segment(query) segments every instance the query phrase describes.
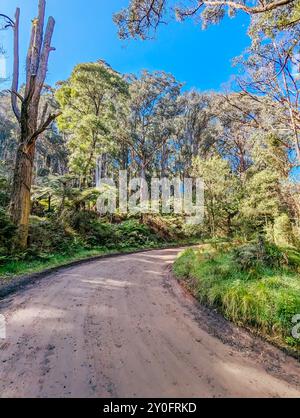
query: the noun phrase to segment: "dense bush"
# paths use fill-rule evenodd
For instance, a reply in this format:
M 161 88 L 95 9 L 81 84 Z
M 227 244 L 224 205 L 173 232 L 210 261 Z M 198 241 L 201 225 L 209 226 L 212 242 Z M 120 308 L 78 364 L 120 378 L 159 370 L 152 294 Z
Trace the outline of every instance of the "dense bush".
M 13 243 L 13 239 L 15 235 L 16 228 L 15 227 L 11 222 L 6 212 L 2 209 L 0 209 L 0 260 L 2 259 L 4 260 L 6 256 L 10 254 L 12 247 Z
M 3 208 L 7 207 L 7 206 L 9 202 L 10 189 L 9 188 L 9 183 L 6 177 L 1 176 L 1 172 L 0 175 L 0 209 L 1 207 Z
M 178 258 L 174 266 L 174 272 L 180 279 L 184 280 L 198 299 L 211 306 L 217 307 L 224 316 L 240 325 L 250 326 L 281 344 L 289 344 L 300 350 L 300 342 L 292 337 L 291 332 L 293 325 L 292 320 L 294 315 L 299 314 L 300 310 L 300 284 L 298 272 L 300 262 L 300 253 L 295 250 L 282 255 L 277 247 L 266 245 L 262 254 L 257 245 L 252 244 L 227 251 L 217 251 L 210 246 L 206 246 L 199 250 L 187 250 Z M 277 263 L 287 257 L 289 261 L 278 267 Z M 293 263 L 289 262 L 292 254 Z
M 157 245 L 164 241 L 147 225 L 142 224 L 140 220 L 134 218 L 125 220 L 118 223 L 112 223 L 107 220 L 99 218 L 98 214 L 92 211 L 84 211 L 70 212 L 62 218 L 58 218 L 55 214 L 48 214 L 48 217 L 31 216 L 30 223 L 28 243 L 28 249 L 24 252 L 20 252 L 10 255 L 16 228 L 10 221 L 8 216 L 4 210 L 0 210 L 0 256 L 3 261 L 9 259 L 21 260 L 22 259 L 46 259 L 57 253 L 64 254 L 69 254 L 77 250 L 83 249 L 104 248 L 141 248 L 145 246 L 149 247 Z
M 29 232 L 29 246 L 27 251 L 27 255 L 38 256 L 38 255 L 47 257 L 47 254 L 58 252 L 67 253 L 71 251 L 76 247 L 80 246 L 82 243 L 78 236 L 69 228 L 64 225 L 61 221 L 54 218 L 50 219 L 45 219 L 34 217 L 32 217 L 31 220 Z
M 281 213 L 280 215 L 276 217 L 272 223 L 268 223 L 264 228 L 265 236 L 268 241 L 273 243 L 281 247 L 297 245 L 296 226 L 292 222 L 289 216 L 285 213 Z
M 114 235 L 115 237 L 114 227 L 110 223 L 102 222 L 99 219 L 97 213 L 89 211 L 81 211 L 76 213 L 71 217 L 70 222 L 72 227 L 81 237 L 86 244 L 86 245 L 91 247 L 96 246 L 104 246 L 109 243 L 114 242 Z
M 281 215 L 274 219 L 274 241 L 276 244 L 281 246 L 292 245 L 295 243 L 295 239 L 293 231 L 293 227 L 290 219 L 288 215 L 286 214 L 281 214 Z
M 115 243 L 118 243 L 122 245 L 135 246 L 149 245 L 154 244 L 159 242 L 160 240 L 150 229 L 149 227 L 145 225 L 134 219 L 129 220 L 125 221 L 120 224 L 115 226 Z
M 233 254 L 235 262 L 239 265 L 242 270 L 248 271 L 254 268 L 265 267 L 279 267 L 284 264 L 285 260 L 284 254 L 274 245 L 261 241 L 260 243 L 256 243 L 248 244 L 238 247 L 233 250 Z
M 176 223 L 170 234 L 165 234 L 168 226 L 172 221 L 171 217 L 165 220 L 162 216 L 154 222 L 145 222 L 145 218 L 140 216 L 129 218 L 124 216 L 100 217 L 94 210 L 85 210 L 78 207 L 67 208 L 60 216 L 54 212 L 39 211 L 40 204 L 36 204 L 32 213 L 40 215 L 31 215 L 27 250 L 18 250 L 14 245 L 14 239 L 16 230 L 15 226 L 11 223 L 8 215 L 4 209 L 0 210 L 0 275 L 21 274 L 30 270 L 33 265 L 40 269 L 53 265 L 59 265 L 67 260 L 117 251 L 126 251 L 135 249 L 152 248 L 176 241 L 178 237 L 177 233 L 173 234 L 173 230 L 180 229 L 180 219 Z
M 115 246 L 120 247 L 131 247 L 146 245 L 152 243 L 157 243 L 159 240 L 157 236 L 152 232 L 148 226 L 142 224 L 136 219 L 131 219 L 115 224 L 100 219 L 97 213 L 88 211 L 81 211 L 72 216 L 70 223 L 72 227 L 89 247 L 98 246 L 102 246 L 111 247 Z

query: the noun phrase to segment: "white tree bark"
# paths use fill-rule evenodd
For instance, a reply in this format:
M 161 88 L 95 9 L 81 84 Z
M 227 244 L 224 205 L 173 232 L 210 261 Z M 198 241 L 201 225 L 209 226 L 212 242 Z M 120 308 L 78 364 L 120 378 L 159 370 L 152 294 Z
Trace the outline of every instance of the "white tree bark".
M 48 106 L 44 106 L 39 119 L 39 109 L 40 99 L 46 76 L 50 51 L 54 50 L 51 44 L 55 23 L 54 19 L 50 16 L 44 36 L 44 25 L 46 0 L 39 0 L 38 13 L 38 17 L 32 21 L 32 29 L 26 62 L 26 81 L 25 94 L 24 98 L 18 93 L 19 77 L 19 25 L 20 9 L 16 10 L 14 29 L 14 70 L 12 84 L 11 95 L 12 107 L 15 115 L 20 125 L 20 137 L 15 166 L 11 200 L 10 205 L 10 211 L 12 220 L 18 228 L 18 232 L 16 242 L 16 247 L 25 248 L 27 244 L 30 210 L 30 197 L 32 183 L 36 141 L 41 133 L 46 130 L 51 123 L 58 115 L 57 113 L 52 113 L 48 111 Z M 18 98 L 21 103 L 21 109 L 18 105 Z
M 20 9 L 18 8 L 16 9 L 15 18 L 15 23 L 13 28 L 14 36 L 14 55 L 13 74 L 11 94 L 11 102 L 13 111 L 18 121 L 20 122 L 20 118 L 21 116 L 19 108 L 17 102 L 18 97 L 19 71 L 19 27 Z

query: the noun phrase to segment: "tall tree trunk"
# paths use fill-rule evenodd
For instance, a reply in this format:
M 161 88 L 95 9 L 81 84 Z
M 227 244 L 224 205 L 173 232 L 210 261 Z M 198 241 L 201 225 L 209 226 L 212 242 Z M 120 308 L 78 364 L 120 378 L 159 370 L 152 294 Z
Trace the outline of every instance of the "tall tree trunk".
M 16 9 L 14 28 L 14 68 L 12 80 L 11 97 L 12 109 L 19 123 L 21 133 L 15 163 L 10 209 L 11 219 L 17 227 L 16 247 L 22 249 L 26 248 L 28 235 L 31 200 L 30 198 L 33 174 L 36 141 L 41 133 L 44 132 L 51 123 L 58 115 L 49 113 L 47 103 L 39 115 L 39 106 L 41 94 L 46 76 L 49 56 L 50 52 L 52 51 L 51 42 L 55 24 L 54 18 L 50 17 L 44 35 L 44 25 L 46 0 L 39 0 L 38 17 L 32 21 L 32 32 L 26 60 L 26 81 L 24 98 L 18 93 L 19 77 L 19 24 L 20 10 Z M 22 103 L 19 107 L 18 99 Z
M 28 231 L 29 227 L 29 219 L 31 207 L 31 189 L 33 170 L 33 165 L 35 149 L 33 144 L 28 150 L 22 145 L 20 145 L 17 152 L 13 181 L 10 208 L 11 214 L 11 218 L 14 224 L 18 226 L 16 241 L 17 246 L 21 248 L 26 248 L 27 244 Z
M 166 143 L 164 143 L 162 148 L 161 163 L 161 177 L 164 178 L 167 176 L 167 148 Z

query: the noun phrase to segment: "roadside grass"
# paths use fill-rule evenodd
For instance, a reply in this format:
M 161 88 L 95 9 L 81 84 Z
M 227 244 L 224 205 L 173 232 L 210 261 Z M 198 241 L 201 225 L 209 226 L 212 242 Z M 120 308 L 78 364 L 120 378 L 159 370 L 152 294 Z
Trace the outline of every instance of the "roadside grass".
M 131 253 L 135 251 L 153 249 L 161 249 L 165 248 L 198 244 L 200 240 L 194 239 L 186 239 L 177 241 L 157 243 L 151 242 L 144 245 L 117 245 L 113 247 L 96 247 L 89 249 L 83 247 L 79 247 L 67 252 L 62 252 L 50 254 L 46 254 L 44 259 L 42 256 L 37 259 L 15 259 L 9 260 L 2 264 L 0 264 L 0 284 L 13 278 L 21 275 L 38 273 L 51 268 L 62 267 L 76 261 L 87 260 L 94 257 L 100 256 Z
M 292 331 L 294 326 L 293 317 L 300 313 L 300 253 L 294 249 L 284 249 L 284 256 L 286 261 L 285 265 L 266 265 L 262 263 L 257 263 L 246 269 L 238 262 L 235 253 L 235 249 L 227 246 L 216 248 L 211 245 L 204 245 L 199 250 L 189 249 L 183 252 L 174 264 L 174 271 L 176 276 L 185 283 L 199 301 L 217 309 L 228 319 L 241 326 L 247 327 L 266 337 L 272 342 L 279 346 L 288 348 L 300 355 L 300 339 L 293 338 Z

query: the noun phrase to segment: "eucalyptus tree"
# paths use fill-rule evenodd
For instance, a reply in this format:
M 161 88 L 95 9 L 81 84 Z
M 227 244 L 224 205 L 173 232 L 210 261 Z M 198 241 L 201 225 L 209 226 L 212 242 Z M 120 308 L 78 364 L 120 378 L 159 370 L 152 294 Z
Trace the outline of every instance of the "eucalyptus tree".
M 193 176 L 202 178 L 204 183 L 205 193 L 205 213 L 209 228 L 209 232 L 212 237 L 220 234 L 231 235 L 233 231 L 232 222 L 233 218 L 237 215 L 241 196 L 240 189 L 240 183 L 238 178 L 232 171 L 229 162 L 220 156 L 216 154 L 208 158 L 197 157 L 193 159 L 192 166 L 192 172 Z
M 297 0 L 288 2 L 284 7 L 278 7 L 267 13 L 259 14 L 255 15 L 251 22 L 249 33 L 253 38 L 259 39 L 262 34 L 268 35 L 270 37 L 274 36 L 276 33 L 291 29 L 297 27 L 300 22 L 300 2 Z
M 14 174 L 10 207 L 11 218 L 13 222 L 17 227 L 16 247 L 25 248 L 27 244 L 30 209 L 30 195 L 32 183 L 36 143 L 39 136 L 44 132 L 57 116 L 57 113 L 50 110 L 47 103 L 40 109 L 40 100 L 47 72 L 48 62 L 50 52 L 54 50 L 51 44 L 55 23 L 54 18 L 50 16 L 44 32 L 46 0 L 39 0 L 38 15 L 32 22 L 32 28 L 30 41 L 26 61 L 26 80 L 24 94 L 19 93 L 19 33 L 20 9 L 16 8 L 15 19 L 12 26 L 14 37 L 14 57 L 11 93 L 11 102 L 13 111 L 20 128 L 20 133 L 16 158 Z
M 126 140 L 129 147 L 131 158 L 131 169 L 143 178 L 158 171 L 162 176 L 167 175 L 167 170 L 170 153 L 170 149 L 175 138 L 175 126 L 174 121 L 179 112 L 178 101 L 182 85 L 175 79 L 173 75 L 158 71 L 151 73 L 147 71 L 143 71 L 140 77 L 131 76 L 129 89 L 130 97 L 128 105 L 127 134 Z
M 269 39 L 264 38 L 261 42 L 255 42 L 238 61 L 242 66 L 244 74 L 238 81 L 239 86 L 242 91 L 252 102 L 254 106 L 261 105 L 264 109 L 269 118 L 269 128 L 271 132 L 277 131 L 279 139 L 284 143 L 294 165 L 299 167 L 300 163 L 300 76 L 299 41 L 300 35 L 297 30 L 293 29 Z
M 283 210 L 284 205 L 284 201 L 281 194 L 281 178 L 278 172 L 275 171 L 273 167 L 268 167 L 264 169 L 253 170 L 249 176 L 245 186 L 244 196 L 239 208 L 243 221 L 248 225 L 248 229 L 261 232 L 267 227 L 269 223 L 273 223 L 276 217 L 278 217 Z
M 67 152 L 64 139 L 60 133 L 55 123 L 52 123 L 49 128 L 40 135 L 36 144 L 34 164 L 33 184 L 37 177 L 46 173 L 52 173 L 65 174 L 67 167 Z M 10 103 L 10 95 L 4 91 L 0 96 L 0 159 L 6 162 L 8 167 L 13 168 L 18 145 L 19 129 L 19 125 L 12 111 Z M 48 103 L 49 108 L 54 106 L 52 99 L 45 88 L 41 100 L 41 105 Z M 21 87 L 21 95 L 23 90 Z
M 60 106 L 62 113 L 58 119 L 58 127 L 68 136 L 68 141 L 67 145 L 70 153 L 70 159 L 69 163 L 71 171 L 80 177 L 83 186 L 92 181 L 92 178 L 96 164 L 97 157 L 101 155 L 105 157 L 109 152 L 113 152 L 116 145 L 111 143 L 111 130 L 116 118 L 116 109 L 121 103 L 125 101 L 128 94 L 128 87 L 127 83 L 121 75 L 115 71 L 102 61 L 94 63 L 79 64 L 75 67 L 70 77 L 67 81 L 59 83 L 58 89 L 56 93 L 56 98 Z
M 204 27 L 211 23 L 218 23 L 225 16 L 226 12 L 233 17 L 239 10 L 251 16 L 255 16 L 262 15 L 263 19 L 272 17 L 274 13 L 293 13 L 299 10 L 299 3 L 295 0 L 214 0 L 186 0 L 177 2 L 169 0 L 130 0 L 128 7 L 119 12 L 114 16 L 114 20 L 119 27 L 119 34 L 121 38 L 140 38 L 144 39 L 152 35 L 160 24 L 165 23 L 169 18 L 174 16 L 181 21 L 190 18 L 201 20 Z M 299 19 L 297 15 L 294 19 Z
M 252 151 L 255 140 L 254 134 L 260 135 L 264 133 L 264 128 L 268 128 L 265 124 L 265 120 L 262 114 L 263 109 L 261 105 L 257 103 L 253 103 L 251 99 L 246 95 L 239 93 L 228 93 L 226 94 L 218 94 L 214 96 L 213 105 L 213 109 L 217 123 L 218 130 L 217 133 L 216 148 L 220 154 L 230 162 L 232 170 L 242 178 L 244 177 L 244 174 L 252 164 Z
M 218 124 L 215 115 L 214 108 L 215 94 L 201 93 L 191 90 L 182 95 L 179 99 L 180 113 L 176 120 L 177 128 L 177 141 L 178 149 L 176 163 L 177 169 L 182 170 L 184 174 L 187 174 L 191 166 L 191 160 L 197 156 L 204 157 L 208 156 L 214 148 L 218 134 Z

